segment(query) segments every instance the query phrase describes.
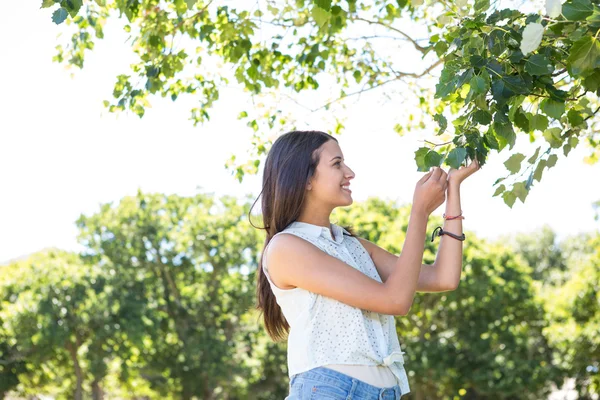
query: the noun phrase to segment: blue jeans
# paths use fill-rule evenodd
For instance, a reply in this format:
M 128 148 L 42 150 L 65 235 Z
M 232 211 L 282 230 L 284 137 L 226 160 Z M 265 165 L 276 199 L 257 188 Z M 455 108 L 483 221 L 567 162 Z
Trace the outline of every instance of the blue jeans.
M 322 399 L 337 400 L 348 400 L 352 399 L 361 400 L 399 400 L 402 394 L 399 385 L 385 388 L 380 388 L 334 370 L 324 367 L 318 367 L 311 370 L 292 376 L 290 383 L 290 393 L 284 400 L 318 400 Z

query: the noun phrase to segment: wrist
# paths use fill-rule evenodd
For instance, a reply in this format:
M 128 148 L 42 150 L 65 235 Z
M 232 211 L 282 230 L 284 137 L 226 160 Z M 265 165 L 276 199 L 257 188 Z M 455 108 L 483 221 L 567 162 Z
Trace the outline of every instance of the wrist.
M 459 190 L 460 188 L 460 186 L 461 182 L 452 180 L 448 180 L 447 190 L 452 190 L 450 189 Z
M 420 218 L 428 219 L 430 214 L 423 208 L 416 205 L 412 205 L 414 206 L 411 209 L 411 216 L 417 217 Z

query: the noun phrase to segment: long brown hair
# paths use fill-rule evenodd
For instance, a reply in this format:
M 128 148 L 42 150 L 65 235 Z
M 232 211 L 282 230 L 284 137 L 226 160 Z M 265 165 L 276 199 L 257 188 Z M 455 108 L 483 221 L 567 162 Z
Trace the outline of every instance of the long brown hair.
M 264 324 L 267 332 L 274 341 L 284 340 L 290 328 L 270 286 L 262 267 L 264 251 L 273 236 L 282 231 L 300 216 L 305 197 L 305 189 L 310 178 L 314 175 L 320 159 L 320 151 L 316 151 L 328 140 L 338 140 L 329 134 L 319 131 L 292 131 L 279 136 L 274 142 L 267 155 L 264 167 L 262 189 L 260 196 L 262 195 L 262 215 L 264 227 L 266 238 L 259 260 L 256 284 L 256 290 L 257 302 L 255 308 L 261 311 L 264 317 Z M 355 236 L 351 226 L 344 226 L 351 236 Z

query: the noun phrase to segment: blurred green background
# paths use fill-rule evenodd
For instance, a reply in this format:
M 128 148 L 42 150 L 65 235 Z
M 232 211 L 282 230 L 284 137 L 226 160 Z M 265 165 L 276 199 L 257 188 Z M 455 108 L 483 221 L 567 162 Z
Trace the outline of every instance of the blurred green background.
M 0 398 L 41 399 L 40 394 L 57 399 L 283 399 L 288 393 L 286 342 L 275 343 L 267 336 L 255 307 L 255 275 L 265 233 L 250 225 L 262 226 L 260 217 L 249 213 L 253 200 L 202 193 L 187 197 L 138 191 L 137 195 L 122 198 L 118 204 L 104 203 L 96 213 L 78 218 L 78 242 L 86 249 L 78 254 L 51 248 L 0 266 Z M 463 274 L 457 291 L 438 293 L 418 293 L 408 316 L 396 318 L 397 331 L 405 357 L 412 391 L 405 399 L 544 399 L 567 379 L 572 379 L 579 399 L 591 399 L 599 391 L 600 325 L 600 233 L 580 234 L 557 243 L 555 233 L 547 228 L 488 242 L 465 229 Z M 353 225 L 359 235 L 399 255 L 404 241 L 411 207 L 373 198 L 334 211 L 332 222 Z M 427 238 L 423 263 L 433 263 L 438 243 Z M 443 223 L 440 217 L 431 216 L 427 231 Z

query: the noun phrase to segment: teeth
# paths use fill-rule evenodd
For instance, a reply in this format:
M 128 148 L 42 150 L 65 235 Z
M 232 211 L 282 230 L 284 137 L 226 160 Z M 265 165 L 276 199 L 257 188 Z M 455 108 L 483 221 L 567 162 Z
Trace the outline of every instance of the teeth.
M 347 186 L 342 186 L 342 188 L 347 189 L 349 189 L 349 185 L 345 185 Z

